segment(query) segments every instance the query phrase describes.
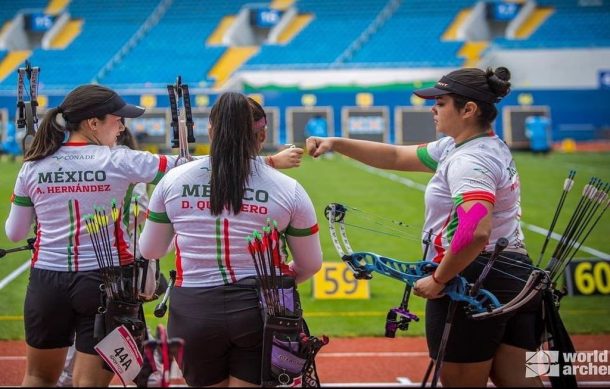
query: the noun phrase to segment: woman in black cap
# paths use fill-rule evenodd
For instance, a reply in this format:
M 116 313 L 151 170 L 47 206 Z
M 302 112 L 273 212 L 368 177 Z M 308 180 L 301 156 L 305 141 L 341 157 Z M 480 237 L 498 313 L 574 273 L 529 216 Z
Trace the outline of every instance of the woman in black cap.
M 416 146 L 401 146 L 341 138 L 307 138 L 307 152 L 315 158 L 328 151 L 335 151 L 374 167 L 385 169 L 434 173 L 425 190 L 425 223 L 423 231 L 432 231 L 433 243 L 428 251 L 426 260 L 440 263 L 433 275 L 420 279 L 414 286 L 415 294 L 428 299 L 426 309 L 426 333 L 431 358 L 437 357 L 450 301 L 442 292 L 446 284 L 460 273 L 471 283 L 477 279 L 498 239 L 507 237 L 509 244 L 501 256 L 510 258 L 495 263 L 483 286 L 505 303 L 517 295 L 531 271 L 531 261 L 527 255 L 519 222 L 521 214 L 519 177 L 509 149 L 493 131 L 492 124 L 498 114 L 495 104 L 510 92 L 510 72 L 502 66 L 494 71 L 470 68 L 457 70 L 441 78 L 434 87 L 415 91 L 416 96 L 437 101 L 432 109 L 436 130 L 448 136 L 433 142 Z M 443 386 L 486 386 L 489 377 L 498 386 L 540 386 L 539 377 L 525 378 L 525 351 L 535 351 L 540 343 L 535 330 L 539 298 L 516 312 L 482 320 L 468 320 L 462 308 L 456 311 L 447 345 L 440 375 Z
M 144 108 L 128 104 L 114 91 L 99 85 L 83 85 L 72 90 L 59 106 L 48 111 L 35 135 L 31 148 L 27 152 L 15 185 L 10 213 L 5 225 L 8 238 L 17 241 L 26 238 L 34 221 L 36 237 L 32 256 L 30 277 L 25 300 L 24 319 L 27 348 L 27 363 L 23 386 L 55 386 L 62 370 L 68 347 L 75 342 L 77 352 L 75 360 L 73 380 L 75 386 L 107 386 L 114 375 L 103 367 L 103 362 L 94 349 L 96 342 L 93 335 L 94 319 L 100 305 L 100 274 L 92 240 L 86 229 L 84 215 L 94 213 L 94 207 L 105 207 L 110 218 L 109 205 L 117 199 L 119 208 L 129 185 L 138 182 L 155 183 L 164 175 L 172 158 L 126 148 L 113 148 L 117 138 L 124 129 L 122 118 L 134 118 L 143 114 Z M 122 264 L 133 262 L 133 257 L 128 248 L 127 232 L 122 224 L 109 222 L 110 249 L 113 258 L 119 257 Z

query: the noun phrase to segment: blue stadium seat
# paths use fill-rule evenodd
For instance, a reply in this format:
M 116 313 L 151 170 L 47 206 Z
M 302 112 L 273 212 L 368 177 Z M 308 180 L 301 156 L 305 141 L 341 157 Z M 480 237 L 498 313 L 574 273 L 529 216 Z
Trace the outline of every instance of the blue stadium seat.
M 493 41 L 495 46 L 507 49 L 526 49 L 559 48 L 610 47 L 610 3 L 602 2 L 600 6 L 579 6 L 578 2 L 567 0 L 538 1 L 538 6 L 552 6 L 556 11 L 526 40 L 517 40 L 497 39 Z
M 151 83 L 172 83 L 177 75 L 181 75 L 184 83 L 195 83 L 205 80 L 208 72 L 225 50 L 225 47 L 206 47 L 204 43 L 224 16 L 237 14 L 243 5 L 249 2 L 245 0 L 234 0 L 226 2 L 220 2 L 213 0 L 200 1 L 196 0 L 183 0 L 174 2 L 171 7 L 160 21 L 133 50 L 129 52 L 117 66 L 105 77 L 101 81 L 106 84 Z

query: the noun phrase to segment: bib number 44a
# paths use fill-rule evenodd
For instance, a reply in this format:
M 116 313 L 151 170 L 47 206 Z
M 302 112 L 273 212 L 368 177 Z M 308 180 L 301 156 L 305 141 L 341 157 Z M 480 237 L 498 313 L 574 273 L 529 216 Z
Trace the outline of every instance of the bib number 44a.
M 114 350 L 114 354 L 118 363 L 120 363 L 125 370 L 128 370 L 131 365 L 132 361 L 132 360 L 127 352 L 125 352 L 125 348 L 124 347 L 120 347 Z
M 129 332 L 125 326 L 120 326 L 111 332 L 94 347 L 96 351 L 119 378 L 124 386 L 133 381 L 142 368 L 143 362 L 142 356 L 133 337 Z

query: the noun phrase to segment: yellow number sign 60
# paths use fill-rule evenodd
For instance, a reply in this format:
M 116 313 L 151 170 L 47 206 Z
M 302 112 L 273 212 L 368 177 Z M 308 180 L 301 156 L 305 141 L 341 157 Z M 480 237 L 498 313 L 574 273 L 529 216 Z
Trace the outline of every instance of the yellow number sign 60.
M 605 261 L 582 261 L 575 264 L 573 276 L 576 291 L 583 295 L 598 294 L 610 294 L 610 263 Z

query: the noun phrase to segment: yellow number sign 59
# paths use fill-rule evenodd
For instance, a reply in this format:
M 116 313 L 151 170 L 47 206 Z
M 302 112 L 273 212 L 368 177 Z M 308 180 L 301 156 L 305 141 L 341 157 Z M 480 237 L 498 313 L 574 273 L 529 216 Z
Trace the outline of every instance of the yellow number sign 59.
M 314 299 L 367 299 L 370 297 L 368 281 L 355 279 L 352 272 L 344 262 L 329 262 L 322 264 L 321 270 L 314 276 L 313 283 Z

